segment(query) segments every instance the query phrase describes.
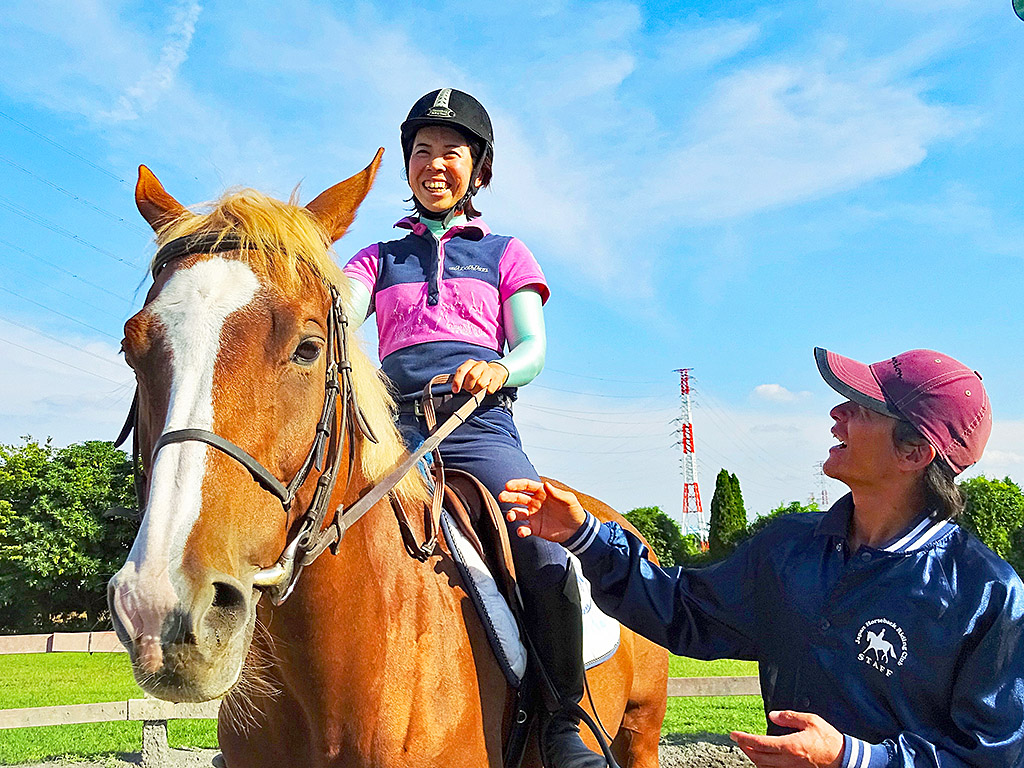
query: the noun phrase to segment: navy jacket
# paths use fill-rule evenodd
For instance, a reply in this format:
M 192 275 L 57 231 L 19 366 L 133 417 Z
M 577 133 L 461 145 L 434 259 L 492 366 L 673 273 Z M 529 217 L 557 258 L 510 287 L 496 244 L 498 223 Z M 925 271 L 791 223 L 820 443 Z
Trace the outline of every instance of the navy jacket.
M 815 713 L 845 734 L 844 768 L 894 766 L 1017 768 L 1024 766 L 1024 585 L 1011 567 L 958 525 L 925 516 L 882 549 L 863 547 L 851 557 L 845 537 L 853 505 L 848 494 L 826 513 L 805 513 L 779 518 L 722 562 L 700 569 L 663 569 L 647 561 L 647 549 L 637 538 L 612 522 L 600 526 L 593 517 L 564 545 L 580 557 L 598 606 L 627 626 L 677 654 L 704 659 L 729 658 L 757 660 L 765 712 L 786 709 Z M 785 733 L 769 722 L 768 733 Z

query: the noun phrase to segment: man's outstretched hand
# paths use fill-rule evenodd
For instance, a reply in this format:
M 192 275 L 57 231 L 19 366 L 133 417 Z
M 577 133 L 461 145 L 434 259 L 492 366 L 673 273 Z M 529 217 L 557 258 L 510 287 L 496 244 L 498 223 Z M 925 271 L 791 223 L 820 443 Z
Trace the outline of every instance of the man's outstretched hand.
M 504 491 L 499 494 L 499 501 L 517 505 L 506 514 L 509 522 L 521 522 L 516 531 L 518 536 L 525 537 L 532 535 L 558 543 L 563 542 L 579 529 L 586 519 L 586 513 L 573 493 L 556 487 L 548 482 L 539 482 L 529 478 L 508 480 Z
M 770 712 L 769 717 L 773 723 L 787 728 L 796 729 L 796 732 L 781 736 L 756 735 L 738 731 L 730 733 L 730 737 L 754 764 L 760 768 L 838 768 L 843 753 L 844 739 L 842 734 L 822 718 L 814 714 L 786 710 Z

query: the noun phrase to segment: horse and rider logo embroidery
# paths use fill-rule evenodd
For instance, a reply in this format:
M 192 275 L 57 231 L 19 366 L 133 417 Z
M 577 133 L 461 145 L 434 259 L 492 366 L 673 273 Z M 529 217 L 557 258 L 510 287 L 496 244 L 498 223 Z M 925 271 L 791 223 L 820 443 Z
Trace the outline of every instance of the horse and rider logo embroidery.
M 907 656 L 907 643 L 905 634 L 901 628 L 889 619 L 879 618 L 866 622 L 857 633 L 856 642 L 859 652 L 856 658 L 890 678 L 893 673 L 893 664 L 897 667 L 902 666 Z M 899 651 L 893 644 L 898 643 Z

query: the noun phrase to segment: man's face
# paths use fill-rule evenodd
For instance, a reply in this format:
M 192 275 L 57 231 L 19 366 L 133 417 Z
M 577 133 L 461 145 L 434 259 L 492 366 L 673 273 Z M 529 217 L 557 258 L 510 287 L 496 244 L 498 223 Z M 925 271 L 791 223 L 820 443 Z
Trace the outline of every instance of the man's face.
M 896 420 L 849 401 L 833 407 L 830 413 L 835 422 L 831 432 L 841 444 L 832 447 L 822 469 L 825 474 L 851 487 L 877 484 L 898 473 L 898 459 L 892 436 Z

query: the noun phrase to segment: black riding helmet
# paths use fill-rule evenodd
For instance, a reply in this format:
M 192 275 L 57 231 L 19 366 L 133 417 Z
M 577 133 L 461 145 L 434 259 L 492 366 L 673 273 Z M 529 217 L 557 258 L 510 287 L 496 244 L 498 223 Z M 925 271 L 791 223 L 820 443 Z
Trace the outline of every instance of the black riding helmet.
M 490 119 L 482 104 L 472 96 L 458 89 L 444 88 L 427 93 L 415 102 L 401 126 L 401 141 L 406 171 L 408 171 L 413 143 L 419 129 L 426 126 L 437 125 L 452 128 L 464 136 L 471 148 L 473 157 L 473 170 L 467 193 L 448 211 L 434 212 L 426 210 L 413 195 L 413 202 L 421 216 L 434 219 L 447 219 L 454 211 L 463 209 L 478 189 L 476 182 L 483 168 L 484 161 L 493 154 L 493 131 Z

